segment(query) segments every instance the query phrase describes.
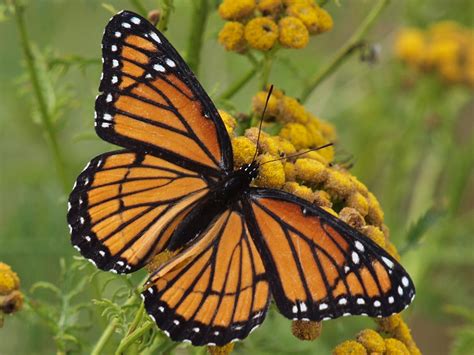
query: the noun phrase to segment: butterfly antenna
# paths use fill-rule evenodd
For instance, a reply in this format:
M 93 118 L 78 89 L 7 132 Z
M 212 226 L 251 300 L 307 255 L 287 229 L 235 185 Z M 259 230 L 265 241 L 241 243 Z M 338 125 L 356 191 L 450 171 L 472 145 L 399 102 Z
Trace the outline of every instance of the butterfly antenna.
M 310 152 L 320 150 L 330 146 L 332 146 L 335 144 L 333 143 L 327 143 L 327 144 L 302 152 L 288 156 L 283 157 L 267 161 L 261 164 L 262 165 L 276 161 L 292 158 L 303 155 Z
M 258 133 L 255 153 L 253 158 L 252 161 L 255 161 L 256 158 L 258 153 L 259 143 L 261 135 L 263 121 L 264 119 L 264 115 L 267 108 L 267 106 L 273 90 L 274 85 L 271 85 L 269 90 L 267 96 L 262 114 L 260 119 Z

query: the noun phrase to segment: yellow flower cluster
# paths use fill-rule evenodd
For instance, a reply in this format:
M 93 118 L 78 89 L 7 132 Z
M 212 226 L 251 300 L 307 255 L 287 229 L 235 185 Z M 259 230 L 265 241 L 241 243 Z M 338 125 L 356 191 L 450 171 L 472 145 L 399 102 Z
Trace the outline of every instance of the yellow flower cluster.
M 23 302 L 23 296 L 19 289 L 20 285 L 20 281 L 18 276 L 7 264 L 0 262 L 0 328 L 2 324 L 2 314 L 8 314 L 13 313 L 21 309 Z
M 405 342 L 394 337 L 384 339 L 377 331 L 370 329 L 365 329 L 358 334 L 355 340 L 349 340 L 342 343 L 333 349 L 333 355 L 345 355 L 349 354 L 358 355 L 376 354 L 399 355 L 416 355 L 421 354 L 420 350 L 415 345 L 411 346 Z
M 333 20 L 329 13 L 320 7 L 312 0 L 223 0 L 219 7 L 219 14 L 226 22 L 219 34 L 219 41 L 227 50 L 242 53 L 249 48 L 264 51 L 271 50 L 278 42 L 282 47 L 298 49 L 306 47 L 310 35 L 314 35 L 329 31 L 333 26 Z
M 401 31 L 398 35 L 395 44 L 395 51 L 397 56 L 403 61 L 415 69 L 422 71 L 430 71 L 438 73 L 445 81 L 452 83 L 464 83 L 474 87 L 474 31 L 463 27 L 455 22 L 447 21 L 436 23 L 425 31 L 415 28 L 407 28 Z

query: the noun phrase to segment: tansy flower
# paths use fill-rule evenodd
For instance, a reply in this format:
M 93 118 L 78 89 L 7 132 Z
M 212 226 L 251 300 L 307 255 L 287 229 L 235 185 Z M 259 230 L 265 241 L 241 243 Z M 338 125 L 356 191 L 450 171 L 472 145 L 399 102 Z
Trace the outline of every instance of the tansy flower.
M 218 110 L 219 114 L 221 117 L 223 121 L 227 131 L 230 137 L 231 135 L 231 138 L 234 134 L 234 131 L 237 125 L 237 122 L 235 118 L 227 112 L 223 110 Z
M 332 354 L 335 355 L 364 355 L 368 354 L 367 351 L 364 346 L 357 342 L 358 341 L 349 340 L 340 344 L 335 348 L 333 349 Z
M 251 163 L 254 155 L 256 147 L 254 143 L 247 137 L 239 136 L 231 140 L 233 150 L 234 158 L 234 164 L 239 167 L 240 166 Z
M 275 159 L 275 157 L 269 154 L 264 154 L 259 156 L 259 164 L 260 162 L 259 174 L 255 182 L 257 186 L 269 188 L 281 188 L 285 182 L 285 174 L 283 164 L 280 160 L 268 162 Z
M 210 355 L 225 355 L 229 354 L 233 351 L 234 345 L 234 343 L 229 343 L 223 346 L 208 346 L 207 349 Z
M 292 331 L 293 335 L 302 340 L 307 340 L 305 341 L 314 340 L 321 334 L 322 324 L 321 322 L 305 321 L 301 320 L 297 320 L 292 322 Z
M 252 110 L 257 117 L 261 117 L 261 115 L 264 109 L 268 94 L 269 93 L 265 91 L 261 91 L 252 97 Z M 269 99 L 265 112 L 264 118 L 266 119 L 271 118 L 275 118 L 279 113 L 279 99 L 275 93 L 272 93 Z
M 410 351 L 407 348 L 402 342 L 398 340 L 393 338 L 390 338 L 385 340 L 385 347 L 386 349 L 385 354 L 388 355 L 411 355 Z
M 283 5 L 282 0 L 258 0 L 257 3 L 257 7 L 260 12 L 265 16 L 270 15 L 274 15 L 278 13 L 282 9 Z
M 228 20 L 237 20 L 242 19 L 252 14 L 256 7 L 255 0 L 223 0 L 218 9 L 219 14 L 223 19 Z
M 382 354 L 385 350 L 385 342 L 381 335 L 377 332 L 371 329 L 366 329 L 362 331 L 357 335 L 357 340 L 360 344 L 364 346 L 369 353 L 378 353 Z
M 405 61 L 410 64 L 416 67 L 422 65 L 424 60 L 424 57 L 426 50 L 423 33 L 416 29 L 405 29 L 398 34 L 395 44 L 395 51 L 397 56 Z
M 287 123 L 281 130 L 279 134 L 282 137 L 290 141 L 294 146 L 297 149 L 309 148 L 312 142 L 312 138 L 310 134 L 304 125 L 297 123 Z
M 303 22 L 299 19 L 292 16 L 288 16 L 281 19 L 278 24 L 279 26 L 279 41 L 283 47 L 298 49 L 306 47 L 309 41 L 309 33 Z
M 244 35 L 247 42 L 249 46 L 255 49 L 263 51 L 267 51 L 273 47 L 278 37 L 278 26 L 271 18 L 267 17 L 258 17 L 251 20 L 246 24 L 245 29 Z
M 331 16 L 326 10 L 319 7 L 316 8 L 318 15 L 318 23 L 317 32 L 320 33 L 328 32 L 328 31 L 332 30 L 333 26 L 333 20 Z
M 246 43 L 244 37 L 244 25 L 239 22 L 227 22 L 224 26 L 219 33 L 218 38 L 219 42 L 223 45 L 226 50 L 230 51 L 243 52 L 246 48 Z
M 1 315 L 2 313 L 7 314 L 13 313 L 21 309 L 23 302 L 23 295 L 19 290 L 20 284 L 20 280 L 17 274 L 7 264 L 0 262 L 0 323 L 2 320 Z
M 318 30 L 319 18 L 317 8 L 314 4 L 309 5 L 302 3 L 296 3 L 296 4 L 289 6 L 286 11 L 288 15 L 293 16 L 301 20 L 306 27 L 310 33 L 316 33 Z
M 280 99 L 278 103 L 279 113 L 279 120 L 283 122 L 296 122 L 305 124 L 309 121 L 308 115 L 305 109 L 297 100 L 289 96 L 285 96 Z

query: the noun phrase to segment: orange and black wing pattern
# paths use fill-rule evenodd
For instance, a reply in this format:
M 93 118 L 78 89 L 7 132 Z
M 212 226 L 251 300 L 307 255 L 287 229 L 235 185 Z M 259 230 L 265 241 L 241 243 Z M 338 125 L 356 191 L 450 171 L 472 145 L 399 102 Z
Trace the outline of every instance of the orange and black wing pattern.
M 145 19 L 136 14 L 124 11 L 111 18 L 105 30 L 102 44 L 103 62 L 103 73 L 99 89 L 101 93 L 96 100 L 95 124 L 98 135 L 105 140 L 126 148 L 150 153 L 181 164 L 191 169 L 206 172 L 210 175 L 221 175 L 223 171 L 232 171 L 233 165 L 230 141 L 222 120 L 212 102 L 182 58 L 162 34 Z
M 90 162 L 79 176 L 69 199 L 68 222 L 74 247 L 86 258 L 101 269 L 117 273 L 129 273 L 141 268 L 156 254 L 164 250 L 175 228 L 206 195 L 209 189 L 208 182 L 201 175 L 165 160 L 148 154 L 123 150 L 100 155 Z
M 374 317 L 384 317 L 399 312 L 408 306 L 414 298 L 415 291 L 413 282 L 401 265 L 382 249 L 365 236 L 325 211 L 303 200 L 282 191 L 263 189 L 251 189 L 248 199 L 244 202 L 245 212 L 253 238 L 262 258 L 271 286 L 271 291 L 276 304 L 283 315 L 291 319 L 319 321 L 349 315 L 366 315 Z
M 195 243 L 157 270 L 150 278 L 147 289 L 142 293 L 147 311 L 161 329 L 174 340 L 192 343 L 194 345 L 221 345 L 244 338 L 264 320 L 269 303 L 270 291 L 262 260 L 250 235 L 245 221 L 239 208 L 227 210 L 217 218 Z

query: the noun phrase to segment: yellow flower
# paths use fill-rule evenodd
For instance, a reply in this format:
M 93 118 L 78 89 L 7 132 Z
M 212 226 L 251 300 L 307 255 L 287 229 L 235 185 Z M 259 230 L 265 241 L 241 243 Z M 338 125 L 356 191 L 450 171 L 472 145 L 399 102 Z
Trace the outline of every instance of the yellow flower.
M 322 323 L 320 322 L 308 321 L 296 320 L 292 322 L 292 332 L 294 336 L 302 340 L 314 340 L 320 336 L 322 327 Z
M 228 344 L 221 346 L 208 346 L 207 349 L 210 355 L 226 355 L 230 354 L 233 350 L 234 346 L 234 343 L 228 343 Z
M 147 271 L 151 274 L 168 261 L 180 251 L 181 250 L 172 251 L 166 250 L 154 256 L 153 258 L 146 266 Z
M 259 117 L 261 117 L 268 95 L 268 91 L 259 91 L 252 99 L 252 111 Z M 265 113 L 264 118 L 275 118 L 279 113 L 279 99 L 273 92 L 268 101 Z
M 411 355 L 409 350 L 407 348 L 402 342 L 398 340 L 393 338 L 390 338 L 385 340 L 385 344 L 386 350 L 385 354 L 388 355 Z
M 303 185 L 301 185 L 296 182 L 286 182 L 283 187 L 283 190 L 310 202 L 313 202 L 315 198 L 313 191 L 308 187 Z
M 372 225 L 368 225 L 361 228 L 361 232 L 368 237 L 374 242 L 378 245 L 383 248 L 385 248 L 386 244 L 386 239 L 383 232 L 377 227 L 376 227 Z
M 297 123 L 287 123 L 281 130 L 279 134 L 281 137 L 286 139 L 292 143 L 297 150 L 311 147 L 312 139 L 310 134 L 304 125 Z
M 423 33 L 416 29 L 405 29 L 398 34 L 395 44 L 395 51 L 397 56 L 401 59 L 414 66 L 419 66 L 423 63 L 426 50 L 426 47 Z
M 285 96 L 280 99 L 278 103 L 279 113 L 279 120 L 283 122 L 296 122 L 304 124 L 308 121 L 308 116 L 305 109 L 297 100 L 289 96 Z
M 368 353 L 367 352 L 363 345 L 353 340 L 349 340 L 340 344 L 335 348 L 333 349 L 332 354 L 335 355 L 365 355 Z
M 298 49 L 306 47 L 309 41 L 309 33 L 303 22 L 299 19 L 295 17 L 291 16 L 283 17 L 279 22 L 279 41 L 283 47 Z
M 223 0 L 218 9 L 220 15 L 223 19 L 228 20 L 237 20 L 242 19 L 251 15 L 255 9 L 256 5 L 255 0 Z
M 234 158 L 234 162 L 235 166 L 241 166 L 245 164 L 250 164 L 255 153 L 256 146 L 249 138 L 241 136 L 231 139 L 233 151 Z
M 331 208 L 332 207 L 332 203 L 330 199 L 330 195 L 325 191 L 323 190 L 318 190 L 314 192 L 314 204 L 321 207 L 327 207 Z
M 335 127 L 329 123 L 321 120 L 319 122 L 319 127 L 324 136 L 328 141 L 333 142 L 335 141 L 337 137 L 336 134 Z
M 336 213 L 331 207 L 324 206 L 320 207 L 327 212 L 331 214 L 336 217 L 338 217 L 337 211 Z
M 1 315 L 1 313 L 9 314 L 20 310 L 23 304 L 23 297 L 22 293 L 18 290 L 20 286 L 20 280 L 17 274 L 12 270 L 10 266 L 4 263 L 0 262 L 0 317 Z M 2 321 L 1 317 L 0 319 L 0 323 Z
M 0 262 L 0 295 L 6 295 L 14 291 L 19 289 L 20 283 L 18 275 L 12 270 L 10 266 L 4 263 Z
M 277 156 L 287 156 L 292 154 L 296 151 L 293 145 L 287 140 L 277 136 L 262 136 L 260 141 L 261 147 L 264 151 L 272 155 Z
M 369 192 L 367 196 L 368 207 L 368 211 L 367 218 L 368 223 L 372 224 L 376 226 L 381 226 L 383 223 L 384 218 L 384 214 L 377 199 L 376 198 L 373 194 Z
M 333 20 L 330 14 L 325 10 L 319 7 L 316 7 L 317 12 L 318 16 L 318 21 L 317 32 L 320 33 L 328 32 L 328 31 L 332 30 L 333 26 Z
M 282 0 L 258 0 L 257 7 L 260 12 L 264 15 L 274 15 L 278 13 L 282 8 L 283 7 Z
M 236 129 L 237 122 L 235 118 L 227 112 L 223 110 L 218 110 L 219 114 L 221 117 L 223 121 L 227 131 L 230 137 L 231 136 L 232 137 L 234 133 L 235 127 Z
M 275 157 L 269 154 L 264 154 L 259 156 L 259 161 L 260 165 L 259 170 L 259 174 L 255 182 L 256 186 L 271 188 L 281 188 L 285 182 L 285 174 L 282 162 L 278 160 L 265 164 L 264 163 L 275 159 Z
M 365 226 L 365 221 L 362 215 L 356 210 L 350 207 L 344 207 L 339 213 L 339 218 L 347 224 L 356 229 L 359 230 L 364 226 Z
M 326 181 L 328 175 L 328 171 L 324 165 L 318 161 L 306 158 L 300 158 L 295 161 L 296 177 L 297 179 L 302 181 L 311 185 L 317 185 L 322 183 Z
M 338 200 L 344 200 L 348 196 L 354 191 L 354 186 L 351 181 L 347 174 L 337 170 L 332 169 L 328 171 L 328 176 L 324 186 L 325 190 L 334 198 Z
M 384 353 L 385 349 L 385 344 L 384 340 L 380 334 L 375 331 L 371 329 L 366 329 L 362 331 L 357 335 L 357 341 L 363 345 L 369 353 Z
M 363 196 L 360 192 L 356 191 L 355 191 L 351 194 L 350 194 L 346 201 L 346 205 L 355 209 L 363 216 L 365 217 L 368 213 L 369 208 L 367 198 Z
M 244 37 L 244 25 L 239 22 L 226 22 L 224 26 L 219 33 L 218 38 L 219 43 L 223 45 L 226 50 L 230 51 L 243 52 L 246 48 L 246 43 Z
M 303 3 L 299 3 L 292 5 L 287 8 L 287 13 L 288 15 L 296 17 L 300 19 L 306 27 L 310 33 L 317 33 L 318 29 L 319 21 L 318 11 L 315 5 L 307 5 Z
M 278 37 L 278 26 L 271 18 L 267 17 L 258 17 L 251 20 L 246 24 L 245 29 L 244 35 L 247 42 L 249 46 L 258 50 L 267 51 L 273 47 Z
M 284 162 L 284 166 L 285 176 L 286 181 L 294 181 L 296 178 L 296 169 L 293 163 L 288 162 Z

